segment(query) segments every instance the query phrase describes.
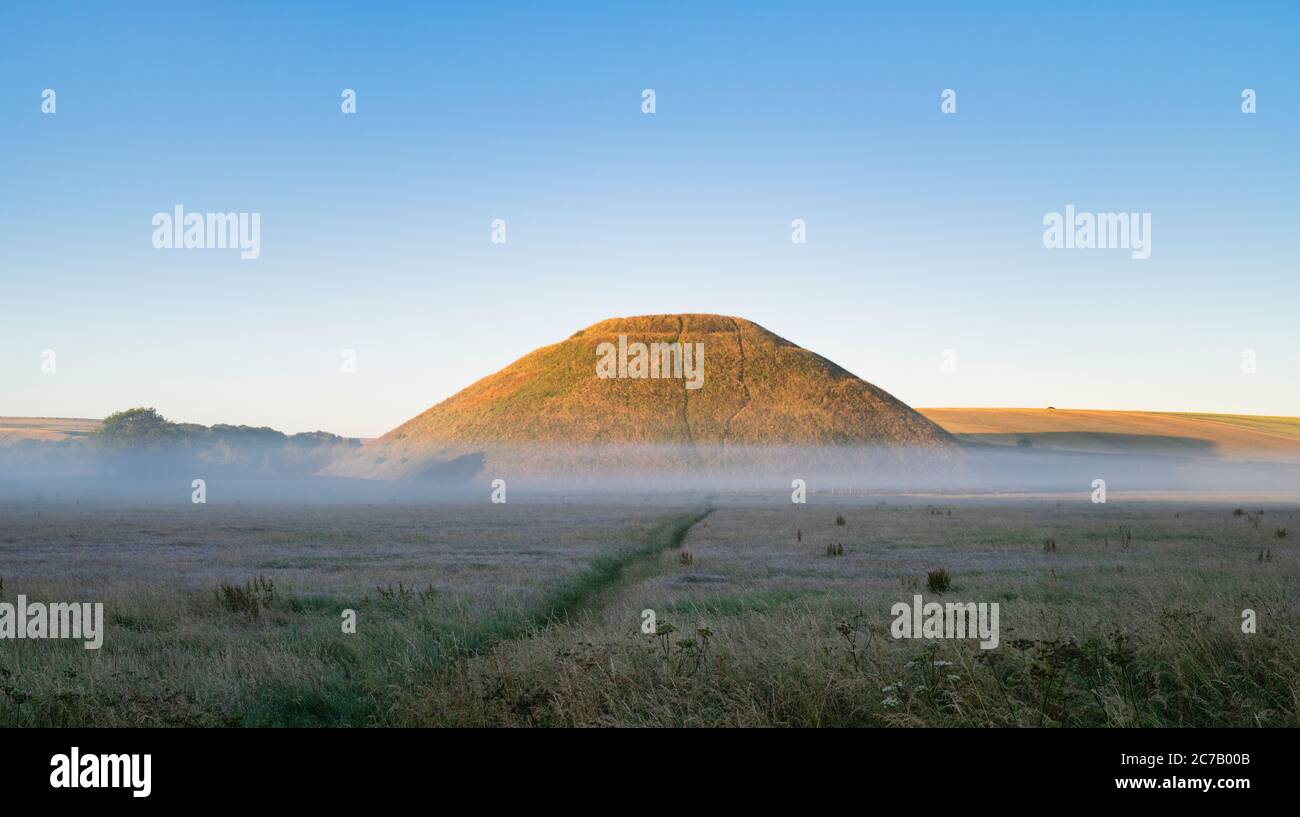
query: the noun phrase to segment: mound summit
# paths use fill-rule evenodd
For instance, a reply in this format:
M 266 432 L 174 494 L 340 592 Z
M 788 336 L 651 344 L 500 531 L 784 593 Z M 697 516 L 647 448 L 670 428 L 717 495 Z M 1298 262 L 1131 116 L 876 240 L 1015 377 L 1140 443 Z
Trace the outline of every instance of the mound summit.
M 642 446 L 681 451 L 688 457 L 711 449 L 763 446 L 950 446 L 954 439 L 935 424 L 888 393 L 822 357 L 741 318 L 704 314 L 679 314 L 609 319 L 595 324 L 558 343 L 542 347 L 407 421 L 329 470 L 333 473 L 391 479 L 434 474 L 474 477 L 493 451 Z M 633 344 L 703 344 L 703 385 L 682 377 L 597 377 L 597 364 L 610 347 L 625 348 Z

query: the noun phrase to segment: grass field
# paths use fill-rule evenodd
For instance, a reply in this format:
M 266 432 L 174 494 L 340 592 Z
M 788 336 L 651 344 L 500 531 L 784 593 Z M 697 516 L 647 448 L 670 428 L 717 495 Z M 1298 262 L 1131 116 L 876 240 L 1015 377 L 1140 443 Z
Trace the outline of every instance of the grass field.
M 507 505 L 104 506 L 51 502 L 0 503 L 0 600 L 104 601 L 108 631 L 98 652 L 71 641 L 0 641 L 0 725 L 1016 725 L 1297 725 L 1300 721 L 1300 563 L 1295 506 L 1234 507 L 1222 504 L 1011 500 L 936 502 L 816 496 L 802 507 L 774 499 L 584 503 L 514 499 Z M 894 640 L 890 607 L 919 593 L 928 600 L 999 603 L 1001 644 L 984 651 L 973 641 Z M 941 597 L 926 588 L 928 571 L 948 570 L 952 584 Z M 1242 634 L 1244 608 L 1258 615 L 1258 633 Z M 341 631 L 344 609 L 357 612 L 356 634 Z M 641 632 L 644 610 L 655 610 L 657 634 Z
M 57 418 L 0 417 L 0 446 L 12 445 L 24 441 L 57 442 L 87 438 L 100 427 L 100 421 L 91 419 Z
M 1015 445 L 1027 441 L 1040 448 L 1099 453 L 1138 453 L 1211 456 L 1245 460 L 1300 461 L 1300 418 L 1245 415 L 1031 408 L 924 408 L 916 410 L 947 431 L 967 441 L 998 445 Z

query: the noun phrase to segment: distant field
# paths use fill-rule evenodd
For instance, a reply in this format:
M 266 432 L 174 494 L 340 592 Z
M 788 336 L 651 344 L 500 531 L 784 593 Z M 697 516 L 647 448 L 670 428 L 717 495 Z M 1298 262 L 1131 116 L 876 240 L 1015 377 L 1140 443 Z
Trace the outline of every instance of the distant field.
M 86 436 L 98 429 L 102 421 L 92 419 L 70 418 L 48 418 L 0 417 L 0 446 L 11 445 L 23 440 L 33 440 L 55 442 Z
M 1239 459 L 1300 461 L 1300 418 L 1219 414 L 1013 408 L 920 408 L 919 412 L 951 433 L 969 441 L 997 445 L 1031 445 L 1042 448 L 1099 453 L 1132 453 L 1202 455 Z

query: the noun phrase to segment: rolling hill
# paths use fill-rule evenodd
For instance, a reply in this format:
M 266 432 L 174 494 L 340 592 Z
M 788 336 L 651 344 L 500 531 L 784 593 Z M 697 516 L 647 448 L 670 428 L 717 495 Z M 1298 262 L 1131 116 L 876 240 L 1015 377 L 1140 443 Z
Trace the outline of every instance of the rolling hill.
M 1025 408 L 923 408 L 917 410 L 950 433 L 967 442 L 1008 446 L 1018 445 L 1056 450 L 1096 453 L 1129 453 L 1205 456 L 1239 460 L 1276 461 L 1300 461 L 1300 418 L 1224 414 Z
M 86 438 L 99 428 L 101 421 L 95 419 L 27 417 L 0 417 L 0 446 L 13 445 L 23 441 L 62 442 Z
M 715 449 L 773 446 L 807 447 L 870 446 L 951 447 L 952 437 L 882 389 L 745 319 L 703 313 L 609 319 L 581 330 L 563 341 L 538 349 L 394 429 L 330 471 L 347 475 L 392 478 L 422 474 L 432 465 L 460 462 L 465 469 L 476 469 L 480 450 L 504 446 L 552 453 L 565 447 L 652 446 L 668 460 L 688 464 Z M 639 344 L 703 344 L 703 380 L 693 389 L 688 377 L 599 377 L 597 366 L 604 350 Z

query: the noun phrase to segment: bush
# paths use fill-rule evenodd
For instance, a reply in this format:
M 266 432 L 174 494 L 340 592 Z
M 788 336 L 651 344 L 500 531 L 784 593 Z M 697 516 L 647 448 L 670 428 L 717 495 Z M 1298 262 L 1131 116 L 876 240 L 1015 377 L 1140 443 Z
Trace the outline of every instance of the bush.
M 927 572 L 927 587 L 931 592 L 940 594 L 945 592 L 949 589 L 951 582 L 950 574 L 943 568 Z
M 223 582 L 218 589 L 217 596 L 220 603 L 228 610 L 247 614 L 254 619 L 258 619 L 262 610 L 270 610 L 274 599 L 274 589 L 272 580 L 259 576 L 242 585 L 235 585 Z

